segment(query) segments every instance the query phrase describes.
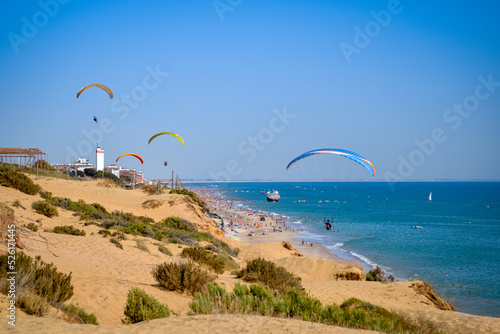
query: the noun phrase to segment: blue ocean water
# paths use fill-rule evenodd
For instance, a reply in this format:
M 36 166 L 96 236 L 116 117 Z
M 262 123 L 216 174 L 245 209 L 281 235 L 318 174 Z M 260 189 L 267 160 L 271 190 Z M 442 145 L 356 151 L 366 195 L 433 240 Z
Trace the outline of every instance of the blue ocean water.
M 378 266 L 400 280 L 421 279 L 429 282 L 440 296 L 449 301 L 462 312 L 479 315 L 500 317 L 500 281 L 497 277 L 500 271 L 500 182 L 397 182 L 394 189 L 381 182 L 235 182 L 231 183 L 193 184 L 192 186 L 212 187 L 232 200 L 237 200 L 247 207 L 288 216 L 290 226 L 304 229 L 305 237 L 300 237 L 326 246 L 336 255 L 362 264 L 366 271 Z M 268 203 L 262 191 L 277 189 L 281 196 L 280 202 Z M 333 220 L 332 230 L 328 231 L 324 228 L 323 219 Z M 422 229 L 412 229 L 414 225 L 422 226 Z M 432 201 L 428 200 L 432 191 Z

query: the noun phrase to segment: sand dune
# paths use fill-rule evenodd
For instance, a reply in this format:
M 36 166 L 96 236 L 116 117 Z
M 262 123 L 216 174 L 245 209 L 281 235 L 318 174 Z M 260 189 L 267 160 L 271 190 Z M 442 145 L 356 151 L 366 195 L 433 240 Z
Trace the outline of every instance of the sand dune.
M 22 321 L 12 333 L 27 333 L 31 332 L 42 333 L 111 334 L 173 333 L 180 334 L 207 333 L 234 334 L 246 333 L 250 334 L 279 333 L 302 334 L 328 333 L 337 334 L 361 334 L 378 333 L 373 331 L 352 329 L 306 322 L 300 320 L 253 316 L 231 315 L 201 315 L 154 320 L 131 325 L 101 326 L 69 324 L 57 319 L 45 318 L 33 318 L 28 321 Z

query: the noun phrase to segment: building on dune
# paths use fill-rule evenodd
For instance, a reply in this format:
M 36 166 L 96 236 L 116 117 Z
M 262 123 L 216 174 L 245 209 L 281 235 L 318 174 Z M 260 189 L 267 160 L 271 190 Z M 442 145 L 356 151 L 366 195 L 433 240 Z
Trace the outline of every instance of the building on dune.
M 104 172 L 111 173 L 118 177 L 126 176 L 130 178 L 131 182 L 133 182 L 136 184 L 142 184 L 145 182 L 144 173 L 141 171 L 137 171 L 134 169 L 127 169 L 122 167 L 115 164 L 111 164 L 104 167 Z
M 125 176 L 129 177 L 131 181 L 132 182 L 136 184 L 144 184 L 144 173 L 141 171 L 137 171 L 134 169 L 129 169 L 121 168 L 120 170 L 119 168 L 120 177 Z
M 85 168 L 95 169 L 95 168 L 92 163 L 90 163 L 89 159 L 81 157 L 77 160 L 77 161 L 72 163 L 66 164 L 53 164 L 53 168 L 54 166 L 59 172 L 74 171 L 79 171 L 84 172 Z
M 144 173 L 141 171 L 137 171 L 134 169 L 129 169 L 116 165 L 117 164 L 104 165 L 104 151 L 97 142 L 96 151 L 96 163 L 97 167 L 90 163 L 89 159 L 81 157 L 75 162 L 67 164 L 54 164 L 53 166 L 60 172 L 64 172 L 68 171 L 74 174 L 78 171 L 84 172 L 86 168 L 94 169 L 98 171 L 103 171 L 114 175 L 119 178 L 123 176 L 129 177 L 132 183 L 139 184 L 144 184 Z

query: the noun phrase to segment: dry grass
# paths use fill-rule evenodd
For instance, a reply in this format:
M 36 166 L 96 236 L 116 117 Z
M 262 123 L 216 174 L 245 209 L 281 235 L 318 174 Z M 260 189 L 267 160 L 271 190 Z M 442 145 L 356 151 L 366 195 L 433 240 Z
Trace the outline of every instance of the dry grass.
M 20 308 L 29 315 L 33 315 L 39 317 L 43 316 L 47 314 L 49 309 L 49 304 L 46 298 L 42 297 L 28 288 L 24 288 L 17 296 L 17 303 Z
M 154 209 L 159 207 L 163 205 L 164 201 L 154 200 L 146 200 L 146 201 L 142 203 L 142 207 L 146 209 Z
M 238 277 L 248 282 L 259 282 L 263 284 L 267 287 L 276 292 L 284 293 L 293 289 L 299 291 L 303 291 L 303 288 L 301 284 L 301 278 L 289 272 L 284 268 L 275 264 L 274 262 L 268 261 L 262 258 L 258 258 L 247 262 L 247 266 L 236 273 Z
M 140 239 L 136 240 L 137 248 L 141 250 L 142 251 L 149 253 L 150 253 L 149 248 L 148 250 L 147 242 L 143 241 L 145 240 L 138 240 Z
M 202 268 L 192 261 L 182 261 L 177 263 L 165 263 L 155 266 L 152 271 L 153 276 L 160 286 L 170 291 L 177 291 L 183 293 L 185 290 L 191 294 L 202 291 L 206 288 L 206 284 L 214 281 L 218 276 L 209 271 Z
M 147 185 L 142 187 L 142 191 L 149 195 L 162 194 L 164 193 L 164 190 L 160 187 L 158 187 L 154 185 Z
M 98 186 L 105 188 L 117 188 L 119 187 L 116 183 L 109 179 L 102 179 L 102 180 L 98 182 Z
M 224 262 L 220 259 L 219 259 L 218 255 L 201 247 L 188 247 L 183 249 L 181 255 L 186 258 L 188 258 L 202 265 L 206 266 L 210 269 L 219 274 L 223 273 L 226 266 Z
M 111 239 L 110 237 L 110 242 L 114 244 L 119 248 L 123 250 L 123 246 L 122 245 L 117 238 L 113 237 Z
M 169 256 L 173 256 L 172 252 L 169 249 L 162 245 L 158 245 L 158 247 L 159 251 Z

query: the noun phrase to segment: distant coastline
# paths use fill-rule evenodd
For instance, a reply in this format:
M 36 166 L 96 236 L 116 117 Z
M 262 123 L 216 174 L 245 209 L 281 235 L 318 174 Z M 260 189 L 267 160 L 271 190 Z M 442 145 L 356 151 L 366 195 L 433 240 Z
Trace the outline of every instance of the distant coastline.
M 382 180 L 321 180 L 263 180 L 257 180 L 182 180 L 182 182 L 187 184 L 192 183 L 246 183 L 255 182 L 253 183 L 275 182 L 279 183 L 280 182 L 284 183 L 297 182 L 299 183 L 304 182 L 363 182 L 390 183 L 425 182 L 500 182 L 500 180 L 486 180 L 476 179 L 466 180 L 444 179 L 415 180 L 394 180 L 392 181 Z

